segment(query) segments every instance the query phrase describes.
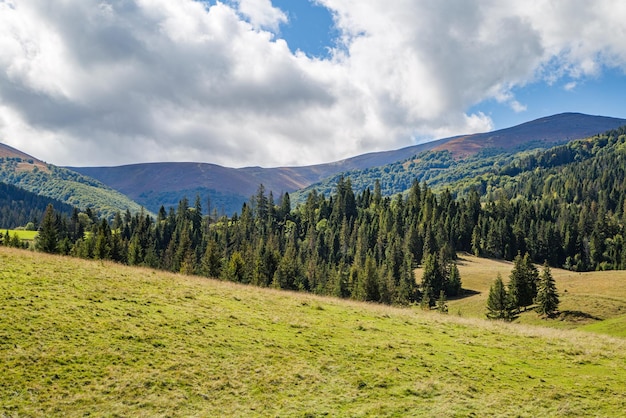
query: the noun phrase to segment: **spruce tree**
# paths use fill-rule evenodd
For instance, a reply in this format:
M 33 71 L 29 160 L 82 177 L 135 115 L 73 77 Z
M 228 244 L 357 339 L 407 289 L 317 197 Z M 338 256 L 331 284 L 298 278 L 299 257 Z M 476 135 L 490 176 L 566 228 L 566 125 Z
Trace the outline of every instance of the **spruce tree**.
M 537 270 L 531 261 L 528 252 L 523 258 L 519 253 L 514 260 L 514 267 L 510 275 L 508 290 L 511 299 L 516 308 L 524 307 L 525 308 L 533 303 L 537 293 L 537 286 L 538 274 Z
M 490 289 L 487 304 L 487 318 L 507 321 L 511 321 L 515 319 L 515 306 L 506 290 L 500 274 L 498 273 L 497 277 Z
M 429 306 L 434 306 L 435 302 L 435 293 L 437 296 L 442 289 L 443 289 L 444 279 L 437 256 L 431 253 L 425 256 L 423 273 L 421 287 L 424 294 L 429 296 Z M 430 289 L 430 292 L 426 292 L 426 289 Z
M 58 232 L 56 224 L 56 218 L 54 209 L 52 204 L 48 204 L 44 214 L 40 229 L 36 241 L 36 246 L 38 250 L 49 253 L 56 253 L 58 250 Z
M 557 311 L 559 303 L 559 297 L 557 292 L 556 285 L 547 262 L 543 265 L 543 270 L 540 276 L 538 287 L 538 291 L 536 299 L 537 309 L 538 314 L 548 317 L 553 317 Z
M 452 296 L 457 296 L 461 294 L 462 288 L 462 283 L 459 271 L 456 262 L 453 262 L 449 270 L 449 276 L 446 281 L 445 289 L 447 295 Z
M 439 295 L 439 297 L 436 303 L 436 310 L 440 313 L 448 313 L 448 309 L 447 300 L 445 293 L 442 289 Z

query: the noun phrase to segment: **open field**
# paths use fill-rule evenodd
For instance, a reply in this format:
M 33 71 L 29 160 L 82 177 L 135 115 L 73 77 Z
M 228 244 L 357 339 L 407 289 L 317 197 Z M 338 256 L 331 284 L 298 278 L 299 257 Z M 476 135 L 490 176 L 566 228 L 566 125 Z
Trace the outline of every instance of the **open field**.
M 626 336 L 626 271 L 615 271 L 580 273 L 559 269 L 551 269 L 561 299 L 560 310 L 562 314 L 559 318 L 548 320 L 540 319 L 534 311 L 523 313 L 517 322 L 528 324 L 543 325 L 558 328 L 575 328 L 606 333 L 616 336 Z M 450 314 L 485 318 L 487 297 L 491 285 L 499 272 L 506 284 L 514 263 L 480 258 L 467 254 L 461 254 L 458 265 L 464 288 L 477 293 L 467 297 L 449 301 Z M 602 320 L 611 320 L 611 327 L 595 324 Z M 418 269 L 416 273 L 419 281 L 422 274 Z M 540 272 L 542 267 L 537 266 Z
M 16 233 L 20 239 L 20 240 L 25 241 L 34 241 L 38 233 L 38 231 L 16 230 L 8 230 L 10 237 L 13 237 Z M 0 234 L 5 235 L 7 231 L 7 229 L 0 229 Z
M 0 247 L 0 380 L 0 416 L 301 416 L 621 416 L 626 406 L 626 340 L 595 334 L 496 322 L 324 298 L 309 295 L 268 290 L 117 265 L 54 256 Z

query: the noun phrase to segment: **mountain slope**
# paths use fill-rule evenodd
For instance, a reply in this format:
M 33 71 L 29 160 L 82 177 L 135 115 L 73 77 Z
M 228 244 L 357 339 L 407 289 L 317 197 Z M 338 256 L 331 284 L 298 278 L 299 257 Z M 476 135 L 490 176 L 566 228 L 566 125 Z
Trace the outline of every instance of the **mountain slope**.
M 109 218 L 113 216 L 115 212 L 129 210 L 133 212 L 139 212 L 141 207 L 124 195 L 98 181 L 67 169 L 48 164 L 31 156 L 4 144 L 0 144 L 0 182 L 10 184 L 36 194 L 58 200 L 69 205 L 82 209 L 90 207 L 100 215 Z
M 382 164 L 413 155 L 420 150 L 430 149 L 449 140 L 445 139 L 439 141 L 386 152 L 371 153 L 332 163 L 299 167 L 262 168 L 258 167 L 232 168 L 206 163 L 183 162 L 179 163 L 149 163 L 110 167 L 67 167 L 72 170 L 96 179 L 121 192 L 156 213 L 161 205 L 175 207 L 183 196 L 193 199 L 198 194 L 204 203 L 210 198 L 212 208 L 229 215 L 240 210 L 242 205 L 256 192 L 261 184 L 277 198 L 284 192 L 292 192 L 339 172 Z
M 198 193 L 204 203 L 210 197 L 212 207 L 228 214 L 240 210 L 242 203 L 247 201 L 262 184 L 277 197 L 283 192 L 292 192 L 312 185 L 324 179 L 332 178 L 316 189 L 325 190 L 336 183 L 335 175 L 350 171 L 365 170 L 405 160 L 427 150 L 449 151 L 451 160 L 469 158 L 487 150 L 490 154 L 516 151 L 533 148 L 542 148 L 599 133 L 625 124 L 626 120 L 620 119 L 571 113 L 567 113 L 543 118 L 517 126 L 493 132 L 448 138 L 391 151 L 368 153 L 332 163 L 300 167 L 263 168 L 259 167 L 229 168 L 212 164 L 196 163 L 159 163 L 130 165 L 117 167 L 71 167 L 75 171 L 94 178 L 123 193 L 155 212 L 161 204 L 174 207 L 184 195 L 191 199 Z M 389 194 L 407 186 L 404 181 L 396 188 L 385 189 Z M 367 179 L 367 185 L 372 186 L 373 180 Z M 377 173 L 369 177 L 376 179 Z
M 3 313 L 0 320 L 0 415 L 5 416 L 490 416 L 623 416 L 624 407 L 626 342 L 616 338 L 425 313 L 420 310 L 394 308 L 244 286 L 98 262 L 51 256 L 0 247 L 0 265 L 5 266 L 0 286 Z
M 595 135 L 626 124 L 626 120 L 620 119 L 568 113 L 540 119 L 514 127 L 493 132 L 453 138 L 444 143 L 406 159 L 382 166 L 340 173 L 313 184 L 292 195 L 292 201 L 302 202 L 312 190 L 326 194 L 332 192 L 340 176 L 349 177 L 355 190 L 362 190 L 379 181 L 383 195 L 390 195 L 407 190 L 415 180 L 428 183 L 432 188 L 447 187 L 454 184 L 462 188 L 462 181 L 469 181 L 479 175 L 492 171 L 513 161 L 515 157 L 533 150 L 542 149 Z
M 7 229 L 13 229 L 17 227 L 24 226 L 29 222 L 39 223 L 41 220 L 48 204 L 52 204 L 55 210 L 68 216 L 72 213 L 73 207 L 57 200 L 53 199 L 30 192 L 12 185 L 0 182 L 0 228 Z

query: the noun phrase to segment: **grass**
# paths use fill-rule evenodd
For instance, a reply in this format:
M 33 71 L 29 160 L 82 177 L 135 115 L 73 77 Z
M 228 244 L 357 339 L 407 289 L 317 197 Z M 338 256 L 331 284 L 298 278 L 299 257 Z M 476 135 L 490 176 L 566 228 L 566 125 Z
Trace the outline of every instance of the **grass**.
M 66 258 L 0 247 L 0 416 L 263 416 L 621 416 L 626 406 L 626 341 L 602 335 L 496 322 L 277 291 L 97 262 Z
M 38 231 L 16 230 L 14 230 L 0 229 L 0 233 L 4 237 L 7 231 L 12 238 L 16 233 L 20 240 L 25 241 L 34 241 L 38 233 Z
M 555 279 L 561 302 L 559 308 L 562 314 L 557 318 L 548 320 L 542 319 L 532 310 L 523 313 L 518 320 L 519 323 L 569 329 L 578 328 L 591 331 L 605 330 L 602 332 L 617 336 L 626 336 L 626 271 L 615 271 L 580 273 L 559 269 L 550 269 Z M 467 254 L 461 254 L 458 265 L 464 289 L 469 290 L 469 296 L 449 301 L 449 313 L 464 316 L 485 318 L 488 290 L 499 272 L 506 284 L 514 263 L 480 258 Z M 612 325 L 608 327 L 601 326 L 598 322 L 611 319 Z M 416 273 L 418 278 L 422 276 L 419 268 Z M 542 266 L 537 266 L 540 271 Z

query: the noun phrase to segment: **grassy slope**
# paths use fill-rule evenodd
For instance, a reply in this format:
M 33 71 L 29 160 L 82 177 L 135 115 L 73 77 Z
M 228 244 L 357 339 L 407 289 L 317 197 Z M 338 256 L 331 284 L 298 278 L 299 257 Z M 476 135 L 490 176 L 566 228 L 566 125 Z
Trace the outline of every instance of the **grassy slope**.
M 522 314 L 518 322 L 527 324 L 544 325 L 557 328 L 579 328 L 586 330 L 602 332 L 617 336 L 626 336 L 626 271 L 617 271 L 578 273 L 560 269 L 551 269 L 561 300 L 560 309 L 562 314 L 559 318 L 551 320 L 539 319 L 534 311 L 530 311 Z M 486 302 L 490 287 L 499 272 L 506 283 L 513 266 L 511 262 L 484 259 L 465 254 L 460 256 L 459 268 L 464 288 L 479 293 L 468 297 L 450 301 L 449 308 L 451 313 L 465 316 L 484 317 L 486 310 Z M 610 320 L 612 325 L 608 327 L 599 320 Z M 417 278 L 421 277 L 421 272 L 417 270 Z
M 0 247 L 0 372 L 0 415 L 5 416 L 202 416 L 464 416 L 620 416 L 626 407 L 626 341 L 605 336 L 477 320 L 274 291 L 109 264 L 57 257 Z

